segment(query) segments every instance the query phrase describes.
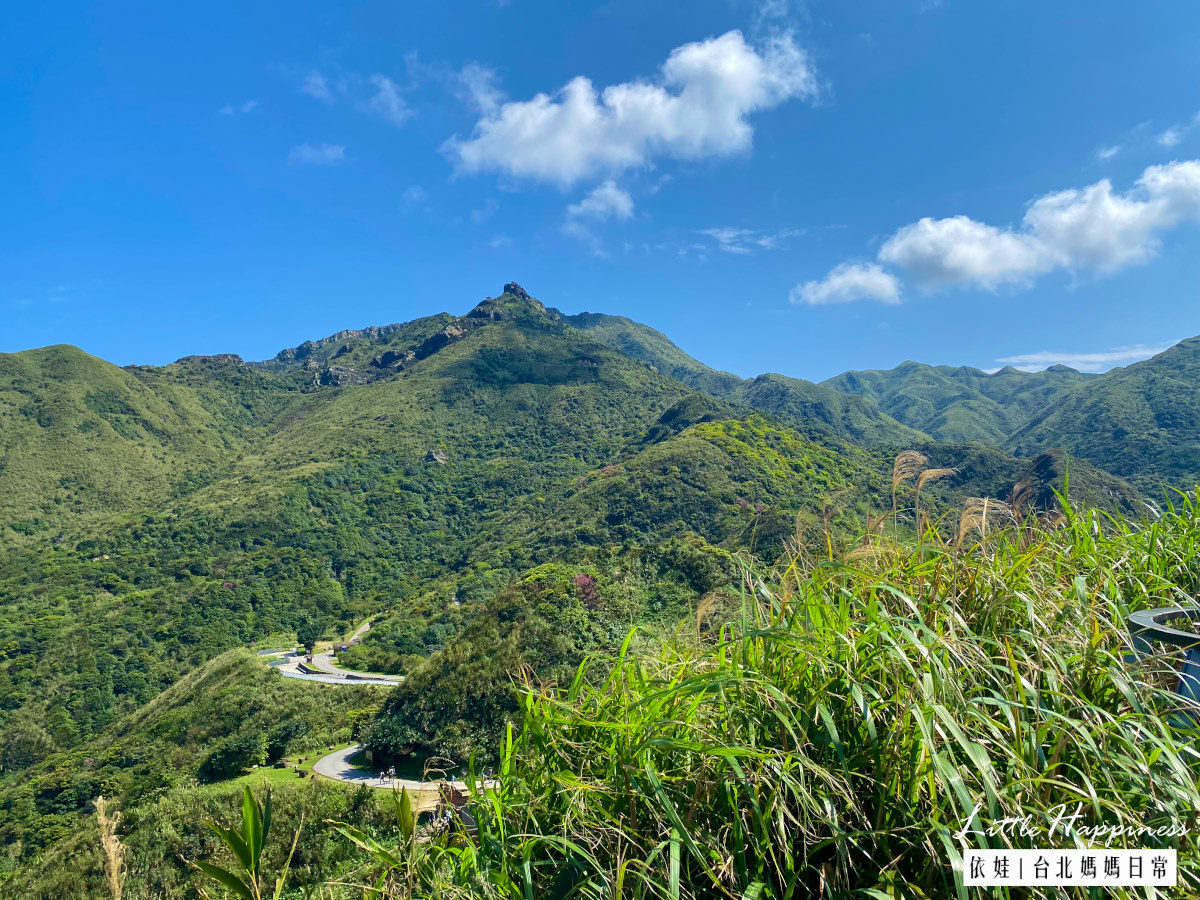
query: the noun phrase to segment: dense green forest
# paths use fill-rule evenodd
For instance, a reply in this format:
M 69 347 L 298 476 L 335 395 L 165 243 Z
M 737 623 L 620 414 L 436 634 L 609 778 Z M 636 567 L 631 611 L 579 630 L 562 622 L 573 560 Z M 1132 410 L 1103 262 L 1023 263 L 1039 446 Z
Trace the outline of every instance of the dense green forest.
M 865 547 L 939 540 L 952 546 L 974 498 L 997 500 L 1008 525 L 1070 519 L 1070 504 L 1136 524 L 1200 479 L 1194 387 L 1200 383 L 1200 338 L 1108 376 L 902 366 L 890 372 L 849 373 L 820 385 L 771 373 L 749 380 L 707 368 L 646 325 L 599 314 L 564 316 L 511 283 L 461 316 L 446 314 L 309 341 L 260 363 L 226 355 L 120 369 L 68 346 L 0 355 L 0 837 L 0 895 L 100 897 L 92 802 L 102 794 L 120 805 L 133 858 L 128 896 L 180 896 L 195 874 L 183 863 L 150 869 L 155 853 L 194 859 L 217 848 L 194 810 L 228 814 L 251 767 L 358 739 L 386 759 L 447 758 L 497 766 L 506 727 L 537 719 L 513 685 L 547 698 L 573 684 L 581 662 L 614 655 L 632 632 L 631 652 L 654 659 L 686 632 L 702 646 L 744 610 L 747 565 L 765 579 L 797 560 L 840 559 Z M 399 687 L 325 687 L 282 678 L 243 648 L 288 645 L 301 633 L 339 639 L 369 616 L 376 624 L 341 664 L 407 676 Z M 280 786 L 281 829 L 298 822 L 296 804 L 317 803 L 323 816 L 386 832 L 390 820 L 373 795 L 307 784 Z M 316 829 L 302 840 L 296 881 L 326 878 L 356 857 L 351 847 Z M 85 872 L 69 889 L 48 869 L 57 860 Z

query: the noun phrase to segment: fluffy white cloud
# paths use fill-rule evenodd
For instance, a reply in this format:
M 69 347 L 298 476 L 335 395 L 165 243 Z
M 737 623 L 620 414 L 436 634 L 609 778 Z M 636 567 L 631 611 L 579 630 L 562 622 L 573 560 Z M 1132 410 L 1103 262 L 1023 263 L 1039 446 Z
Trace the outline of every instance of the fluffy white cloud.
M 305 144 L 293 148 L 289 156 L 289 160 L 294 163 L 322 165 L 331 165 L 342 162 L 345 157 L 345 146 L 326 144 L 317 145 Z
M 1111 145 L 1113 146 L 1102 147 L 1095 152 L 1098 159 L 1103 162 L 1107 162 L 1115 157 L 1121 152 L 1122 148 L 1120 145 Z
M 929 288 L 964 282 L 975 282 L 991 289 L 1005 282 L 1027 281 L 1034 275 L 1049 269 L 1052 264 L 1039 244 L 1028 236 L 996 228 L 961 215 L 943 219 L 924 218 L 900 229 L 885 242 L 879 253 L 879 260 L 907 269 L 917 283 Z
M 1039 371 L 1053 365 L 1064 365 L 1086 372 L 1103 372 L 1117 365 L 1141 361 L 1169 349 L 1170 344 L 1154 346 L 1139 344 L 1095 352 L 1068 352 L 1046 351 L 1014 356 L 998 359 L 997 362 L 1030 371 Z
M 791 302 L 812 305 L 820 305 L 844 303 L 862 300 L 873 300 L 885 303 L 898 303 L 900 298 L 900 286 L 897 278 L 874 263 L 858 263 L 844 262 L 833 269 L 822 280 L 806 282 L 794 288 L 790 296 Z
M 930 289 L 963 283 L 993 289 L 1005 284 L 1028 284 L 1035 276 L 1060 268 L 1104 274 L 1147 261 L 1158 251 L 1161 234 L 1185 221 L 1200 220 L 1200 159 L 1148 167 L 1131 191 L 1117 194 L 1107 178 L 1082 189 L 1070 189 L 1046 195 L 1030 203 L 1019 229 L 999 228 L 961 216 L 942 219 L 926 218 L 898 230 L 882 245 L 878 260 L 904 268 L 917 285 Z
M 641 166 L 658 156 L 688 159 L 727 156 L 745 152 L 751 147 L 753 131 L 747 117 L 757 111 L 772 108 L 794 97 L 814 97 L 817 91 L 816 74 L 807 54 L 787 35 L 775 35 L 760 48 L 751 47 L 739 31 L 678 47 L 667 57 L 656 83 L 641 80 L 611 85 L 600 91 L 585 76 L 573 79 L 553 95 L 541 93 L 529 100 L 500 103 L 482 117 L 468 139 L 451 138 L 443 147 L 460 172 L 498 171 L 511 176 L 553 182 L 565 187 L 589 176 Z
M 1177 126 L 1173 126 L 1160 134 L 1157 138 L 1157 142 L 1162 146 L 1170 148 L 1179 144 L 1182 139 L 1182 130 Z
M 567 212 L 569 216 L 587 218 L 603 221 L 612 218 L 624 221 L 631 218 L 634 211 L 634 203 L 630 194 L 616 185 L 612 179 L 604 181 L 579 202 L 568 206 Z
M 402 125 L 412 114 L 400 93 L 400 87 L 389 78 L 379 74 L 371 76 L 370 82 L 375 88 L 375 93 L 368 103 L 369 109 L 393 125 Z

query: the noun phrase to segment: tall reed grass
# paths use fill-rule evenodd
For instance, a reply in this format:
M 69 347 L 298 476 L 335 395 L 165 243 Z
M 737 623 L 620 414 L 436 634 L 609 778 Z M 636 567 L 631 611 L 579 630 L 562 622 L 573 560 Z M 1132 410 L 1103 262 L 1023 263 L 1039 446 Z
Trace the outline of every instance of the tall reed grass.
M 740 608 L 724 626 L 703 632 L 692 622 L 651 655 L 632 653 L 632 635 L 616 658 L 588 660 L 567 687 L 546 691 L 528 680 L 522 690 L 523 722 L 505 735 L 497 788 L 477 792 L 471 806 L 479 833 L 425 844 L 402 860 L 380 849 L 369 897 L 642 898 L 963 897 L 960 857 L 965 846 L 1070 846 L 1081 840 L 1001 834 L 958 839 L 960 830 L 1015 816 L 1048 828 L 1057 806 L 1081 807 L 1086 825 L 1174 826 L 1183 837 L 1120 836 L 1108 846 L 1173 846 L 1180 850 L 1181 890 L 1171 896 L 1200 894 L 1199 755 L 1186 701 L 1174 693 L 1174 661 L 1168 656 L 1131 660 L 1124 620 L 1132 608 L 1192 603 L 1200 588 L 1200 525 L 1196 496 L 1183 496 L 1154 519 L 1136 523 L 1066 509 L 1062 526 L 991 527 L 973 544 L 928 531 L 908 544 L 875 543 L 871 554 L 795 558 L 766 574 L 747 562 Z M 995 889 L 992 896 L 1041 896 L 1033 889 Z M 1109 889 L 1109 896 L 1134 896 L 1132 889 Z

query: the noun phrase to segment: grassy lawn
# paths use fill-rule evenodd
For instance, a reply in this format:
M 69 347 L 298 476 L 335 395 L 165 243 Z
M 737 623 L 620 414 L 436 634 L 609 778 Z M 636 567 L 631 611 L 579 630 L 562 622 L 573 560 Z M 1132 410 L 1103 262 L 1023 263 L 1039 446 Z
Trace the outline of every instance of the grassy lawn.
M 211 790 L 222 793 L 231 792 L 240 792 L 244 786 L 259 787 L 265 782 L 271 785 L 283 783 L 294 783 L 301 780 L 295 769 L 303 770 L 306 774 L 305 782 L 312 783 L 312 770 L 316 761 L 329 754 L 352 746 L 353 742 L 336 745 L 302 754 L 293 754 L 284 758 L 291 768 L 281 769 L 270 765 L 257 768 L 239 777 L 216 783 L 208 786 Z M 369 770 L 364 761 L 361 766 L 351 763 L 357 768 Z M 328 782 L 343 784 L 332 779 L 324 779 Z M 346 784 L 349 789 L 355 786 Z
M 274 633 L 254 642 L 250 645 L 250 649 L 254 651 L 282 649 L 291 649 L 297 647 L 296 637 L 294 633 Z

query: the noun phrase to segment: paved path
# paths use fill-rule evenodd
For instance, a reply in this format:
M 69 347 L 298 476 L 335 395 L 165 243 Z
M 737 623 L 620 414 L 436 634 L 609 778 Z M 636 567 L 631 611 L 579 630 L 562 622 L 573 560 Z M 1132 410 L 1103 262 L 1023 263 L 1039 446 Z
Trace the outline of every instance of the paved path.
M 391 790 L 407 789 L 411 793 L 427 793 L 437 797 L 440 783 L 448 783 L 464 793 L 469 789 L 466 783 L 461 781 L 445 782 L 440 781 L 423 782 L 410 779 L 392 778 L 383 777 L 382 781 L 379 775 L 350 765 L 349 758 L 361 750 L 361 745 L 354 745 L 323 757 L 314 763 L 313 771 L 322 776 L 349 783 L 366 784 L 375 788 Z
M 331 684 L 398 684 L 404 680 L 404 676 L 388 675 L 377 673 L 361 673 L 339 668 L 333 665 L 328 653 L 316 654 L 311 667 L 320 671 L 313 673 L 303 673 L 298 666 L 304 662 L 304 656 L 287 651 L 278 651 L 273 654 L 259 654 L 263 655 L 277 655 L 279 659 L 269 664 L 283 675 L 298 679 Z
M 371 680 L 398 683 L 404 680 L 403 676 L 375 673 L 359 672 L 338 667 L 334 662 L 333 654 L 329 652 L 314 654 L 312 667 L 326 673 L 345 677 L 356 675 L 365 680 Z

